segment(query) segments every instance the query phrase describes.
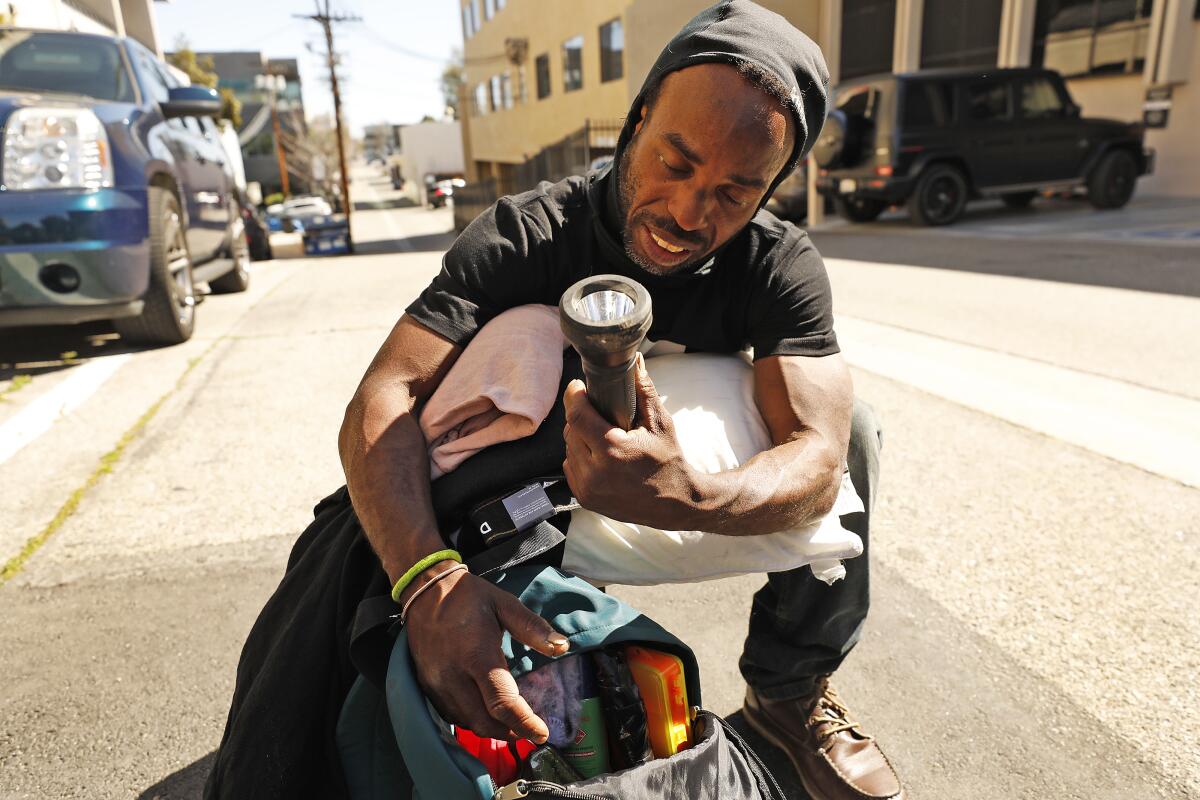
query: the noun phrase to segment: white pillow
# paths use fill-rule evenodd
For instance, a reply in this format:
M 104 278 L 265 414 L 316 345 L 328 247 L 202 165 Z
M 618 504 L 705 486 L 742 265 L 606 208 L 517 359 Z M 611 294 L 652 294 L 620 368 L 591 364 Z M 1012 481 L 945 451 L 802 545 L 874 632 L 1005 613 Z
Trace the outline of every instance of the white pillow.
M 823 520 L 810 525 L 765 535 L 732 536 L 694 531 L 666 531 L 611 519 L 583 509 L 572 512 L 563 564 L 564 569 L 599 584 L 646 585 L 703 581 L 736 575 L 786 571 L 810 564 L 816 576 L 830 584 L 845 575 L 840 560 L 860 555 L 863 548 L 860 537 L 842 527 L 838 517 L 864 509 L 846 473 L 834 509 Z M 753 398 L 753 368 L 741 355 L 671 354 L 647 359 L 647 369 L 674 422 L 685 459 L 694 467 L 708 473 L 732 469 L 773 445 Z

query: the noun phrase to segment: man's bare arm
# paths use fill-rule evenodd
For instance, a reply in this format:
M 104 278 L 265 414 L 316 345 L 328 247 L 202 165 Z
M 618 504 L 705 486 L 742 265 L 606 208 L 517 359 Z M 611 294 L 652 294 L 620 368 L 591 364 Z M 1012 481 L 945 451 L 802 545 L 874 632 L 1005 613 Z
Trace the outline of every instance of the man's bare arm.
M 776 356 L 759 359 L 755 364 L 755 396 L 775 446 L 734 469 L 710 475 L 693 470 L 683 458 L 673 425 L 643 367 L 638 370 L 639 427 L 628 433 L 612 427 L 588 403 L 582 382 L 575 382 L 567 389 L 567 477 L 584 507 L 622 520 L 670 530 L 692 529 L 731 535 L 754 535 L 770 533 L 814 521 L 828 513 L 836 499 L 849 436 L 853 396 L 849 373 L 840 355 L 815 358 Z
M 754 365 L 755 401 L 775 445 L 730 472 L 698 476 L 698 517 L 713 520 L 701 529 L 734 535 L 764 534 L 815 521 L 829 513 L 837 498 L 849 440 L 854 388 L 841 354 L 821 357 L 773 356 L 760 359 Z
M 339 449 L 351 499 L 367 536 L 391 581 L 397 581 L 415 561 L 445 546 L 437 528 L 431 501 L 427 446 L 418 426 L 419 406 L 429 397 L 458 357 L 462 349 L 405 315 L 394 327 L 370 365 L 347 408 L 339 436 Z
M 428 449 L 418 423 L 419 410 L 458 357 L 460 348 L 405 315 L 395 326 L 368 369 L 346 411 L 339 437 L 339 448 L 352 502 L 367 537 L 393 583 L 419 560 L 445 547 L 432 508 Z M 469 573 L 458 572 L 431 586 L 411 605 L 406 626 L 417 676 L 432 702 L 447 720 L 487 737 L 546 739 L 548 729 L 519 695 L 501 650 L 502 630 L 547 656 L 562 655 L 569 643 L 544 620 L 526 609 L 516 597 Z M 402 595 L 402 602 L 452 565 L 444 561 L 417 577 Z

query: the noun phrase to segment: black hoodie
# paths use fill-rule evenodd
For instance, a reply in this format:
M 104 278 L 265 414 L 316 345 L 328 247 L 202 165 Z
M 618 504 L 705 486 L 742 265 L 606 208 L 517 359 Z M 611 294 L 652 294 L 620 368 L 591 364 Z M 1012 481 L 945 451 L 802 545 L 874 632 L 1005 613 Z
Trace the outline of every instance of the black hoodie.
M 671 72 L 702 63 L 752 64 L 776 77 L 788 93 L 787 109 L 795 121 L 796 137 L 791 156 L 764 196 L 763 204 L 781 180 L 793 171 L 814 144 L 826 117 L 829 75 L 819 47 L 807 36 L 781 16 L 747 0 L 725 0 L 705 9 L 688 22 L 663 50 L 648 74 L 638 95 L 633 102 L 618 140 L 615 161 L 619 159 L 632 136 L 646 97 Z
M 655 316 L 648 339 L 672 342 L 692 351 L 733 352 L 752 347 L 756 358 L 771 355 L 821 356 L 838 352 L 832 317 L 830 290 L 822 261 L 805 233 L 760 209 L 750 223 L 705 261 L 663 276 L 651 274 L 628 258 L 621 240 L 613 174 L 607 169 L 593 175 L 575 177 L 500 200 L 470 224 L 446 254 L 440 274 L 406 311 L 417 321 L 463 346 L 483 324 L 507 308 L 530 303 L 556 305 L 564 289 L 589 274 L 618 273 L 639 280 L 650 292 Z M 620 162 L 647 94 L 668 73 L 701 63 L 749 63 L 777 78 L 789 92 L 788 109 L 795 119 L 796 138 L 791 157 L 769 190 L 795 168 L 818 134 L 825 115 L 828 77 L 818 46 L 783 18 L 747 0 L 725 0 L 697 14 L 663 50 L 633 103 L 617 144 L 615 163 Z

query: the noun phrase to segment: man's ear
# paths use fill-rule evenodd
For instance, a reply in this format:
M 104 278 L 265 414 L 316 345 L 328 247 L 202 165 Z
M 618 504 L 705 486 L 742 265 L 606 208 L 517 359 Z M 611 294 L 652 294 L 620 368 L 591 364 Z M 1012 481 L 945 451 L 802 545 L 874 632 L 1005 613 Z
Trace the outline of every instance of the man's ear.
M 639 119 L 635 126 L 633 133 L 634 137 L 638 134 L 645 123 L 648 111 L 645 103 L 643 103 L 639 113 Z

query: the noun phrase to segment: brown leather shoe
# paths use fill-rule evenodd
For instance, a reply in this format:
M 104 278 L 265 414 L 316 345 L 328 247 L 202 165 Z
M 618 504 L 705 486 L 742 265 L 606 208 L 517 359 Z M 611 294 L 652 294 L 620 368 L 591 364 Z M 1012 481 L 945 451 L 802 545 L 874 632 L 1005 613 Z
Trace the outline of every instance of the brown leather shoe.
M 861 733 L 826 676 L 818 679 L 814 694 L 800 699 L 773 701 L 762 698 L 748 687 L 743 712 L 748 725 L 789 756 L 801 779 L 802 784 L 813 800 L 904 800 L 904 790 L 892 766 L 872 737 Z

